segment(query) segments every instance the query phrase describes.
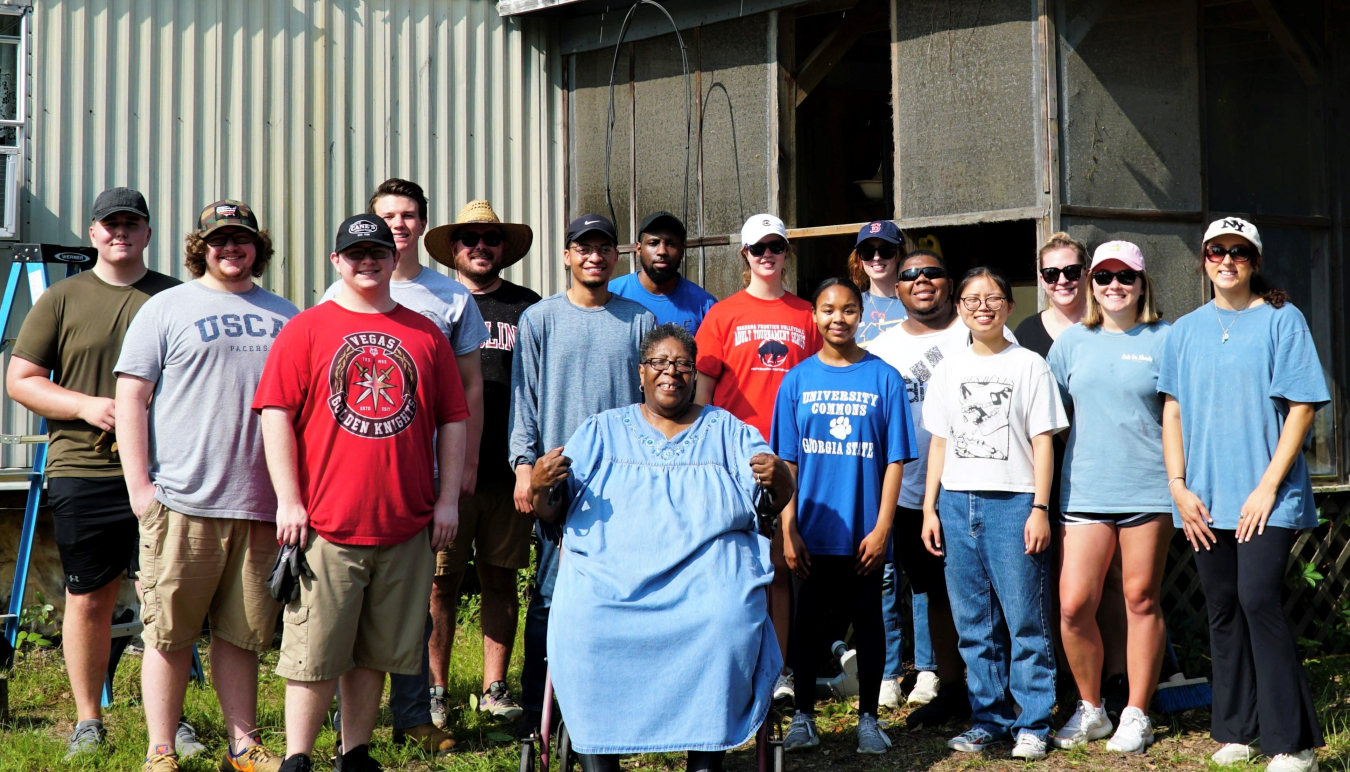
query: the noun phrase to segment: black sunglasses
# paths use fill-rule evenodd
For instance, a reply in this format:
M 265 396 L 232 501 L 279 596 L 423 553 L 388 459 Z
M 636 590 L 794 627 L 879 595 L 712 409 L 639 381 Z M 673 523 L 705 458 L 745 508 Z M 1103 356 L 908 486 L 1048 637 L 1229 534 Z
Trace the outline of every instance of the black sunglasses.
M 1042 268 L 1039 272 L 1044 281 L 1048 284 L 1054 284 L 1058 282 L 1062 273 L 1066 281 L 1072 282 L 1077 281 L 1081 278 L 1084 266 L 1080 264 L 1067 266 L 1063 268 L 1051 267 Z
M 202 240 L 209 246 L 216 248 L 224 247 L 227 243 L 232 242 L 237 245 L 245 245 L 254 243 L 257 239 L 256 234 L 246 231 L 241 230 L 227 233 L 212 234 Z
M 478 245 L 480 241 L 487 247 L 496 247 L 502 244 L 504 240 L 503 234 L 492 232 L 481 234 L 474 232 L 460 232 L 457 236 L 457 240 L 466 247 L 472 248 Z
M 1099 286 L 1104 287 L 1110 285 L 1113 279 L 1118 280 L 1121 285 L 1126 286 L 1133 286 L 1136 282 L 1139 276 L 1139 272 L 1132 269 L 1126 269 L 1118 271 L 1098 270 L 1092 273 L 1092 280 Z
M 898 277 L 900 281 L 911 282 L 915 281 L 921 276 L 925 277 L 931 281 L 935 281 L 947 277 L 947 273 L 944 268 L 936 266 L 926 266 L 926 267 L 906 269 L 900 272 Z
M 1253 246 L 1245 245 L 1237 245 L 1227 248 L 1217 244 L 1210 244 L 1205 247 L 1205 255 L 1208 262 L 1219 263 L 1223 262 L 1225 256 L 1231 256 L 1234 262 L 1244 263 L 1249 262 L 1258 255 Z
M 787 242 L 783 240 L 777 240 L 769 242 L 745 245 L 745 249 L 752 255 L 756 257 L 764 256 L 766 250 L 775 255 L 783 255 L 787 250 Z
M 866 245 L 861 245 L 855 248 L 855 252 L 859 260 L 866 261 L 875 259 L 889 260 L 897 256 L 897 248 L 893 245 L 885 244 L 880 246 Z

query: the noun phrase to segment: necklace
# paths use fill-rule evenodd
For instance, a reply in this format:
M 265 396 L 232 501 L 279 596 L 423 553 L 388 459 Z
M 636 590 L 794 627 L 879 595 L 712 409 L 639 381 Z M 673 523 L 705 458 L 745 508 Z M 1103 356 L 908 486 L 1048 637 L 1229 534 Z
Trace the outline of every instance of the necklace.
M 1217 303 L 1215 303 L 1216 320 L 1220 325 L 1223 332 L 1221 343 L 1226 343 L 1229 338 L 1229 331 L 1233 326 L 1241 315 L 1251 308 L 1250 306 L 1237 312 L 1234 317 L 1227 326 L 1224 326 L 1218 308 Z

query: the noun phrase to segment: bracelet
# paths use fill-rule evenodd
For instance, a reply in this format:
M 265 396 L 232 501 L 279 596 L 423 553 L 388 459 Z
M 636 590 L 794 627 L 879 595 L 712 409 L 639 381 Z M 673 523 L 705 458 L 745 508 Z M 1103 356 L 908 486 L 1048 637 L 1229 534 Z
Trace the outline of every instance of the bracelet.
M 1039 509 L 1045 511 L 1048 515 L 1049 511 L 1049 507 L 1046 505 L 1033 503 L 1032 506 L 1033 509 Z
M 1173 482 L 1179 480 L 1185 482 L 1185 476 L 1176 476 L 1178 477 L 1173 477 L 1169 479 L 1169 488 L 1172 481 Z

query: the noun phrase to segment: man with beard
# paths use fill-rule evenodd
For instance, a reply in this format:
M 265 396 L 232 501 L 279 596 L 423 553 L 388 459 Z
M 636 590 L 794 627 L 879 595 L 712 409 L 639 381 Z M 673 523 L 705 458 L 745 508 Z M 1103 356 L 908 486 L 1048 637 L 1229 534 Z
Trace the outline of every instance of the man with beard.
M 640 341 L 656 324 L 656 318 L 639 303 L 613 295 L 607 285 L 618 257 L 616 231 L 609 219 L 588 213 L 569 224 L 563 259 L 571 274 L 571 287 L 528 308 L 520 317 L 512 370 L 509 455 L 516 477 L 515 497 L 517 510 L 532 513 L 530 477 L 535 461 L 554 448 L 560 449 L 582 422 L 601 411 L 630 405 L 641 400 L 638 371 Z M 536 527 L 539 538 L 538 560 L 525 627 L 525 658 L 522 676 L 522 736 L 536 731 L 543 705 L 548 617 L 554 583 L 558 572 L 560 525 L 539 522 Z
M 717 299 L 693 282 L 680 276 L 680 267 L 684 254 L 687 233 L 682 221 L 666 211 L 657 211 L 647 216 L 640 226 L 637 246 L 642 270 L 613 279 L 608 286 L 612 293 L 639 302 L 654 314 L 658 324 L 676 323 L 695 335 L 705 315 Z
M 528 566 L 534 519 L 517 509 L 514 493 L 517 477 L 508 462 L 508 443 L 512 361 L 519 321 L 524 310 L 542 299 L 536 292 L 500 278 L 500 272 L 525 256 L 534 240 L 529 225 L 501 222 L 488 201 L 477 200 L 464 206 L 454 224 L 439 226 L 426 233 L 426 250 L 440 263 L 458 270 L 459 280 L 471 291 L 489 336 L 480 346 L 484 387 L 483 440 L 479 450 L 478 479 L 474 494 L 461 502 L 459 531 L 449 546 L 439 554 L 431 599 L 433 630 L 429 644 L 432 720 L 443 721 L 448 709 L 446 691 L 460 586 L 469 562 L 472 558 L 481 588 L 481 622 L 484 652 L 482 690 L 477 709 L 508 719 L 519 719 L 522 710 L 507 691 L 506 676 L 517 628 L 518 609 L 517 571 Z

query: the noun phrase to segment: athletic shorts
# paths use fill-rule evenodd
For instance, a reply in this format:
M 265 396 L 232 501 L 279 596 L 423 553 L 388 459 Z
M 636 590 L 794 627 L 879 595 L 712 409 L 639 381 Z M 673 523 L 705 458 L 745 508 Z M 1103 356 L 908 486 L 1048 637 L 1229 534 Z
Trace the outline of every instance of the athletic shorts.
M 508 569 L 523 569 L 529 566 L 530 548 L 534 532 L 534 518 L 516 511 L 513 490 L 507 489 L 503 491 L 479 492 L 460 502 L 458 530 L 455 539 L 437 555 L 436 575 L 440 576 L 464 572 L 471 558 L 485 564 Z
M 908 578 L 914 593 L 925 593 L 935 590 L 942 590 L 945 586 L 945 558 L 931 554 L 923 544 L 922 537 L 923 514 L 921 510 L 902 507 L 897 507 L 893 528 L 893 553 Z
M 133 579 L 136 575 L 139 534 L 137 518 L 131 508 L 124 478 L 120 477 L 48 477 L 48 503 L 52 514 L 55 539 L 62 564 L 67 590 L 72 594 L 86 594 L 98 590 L 126 574 Z
M 140 550 L 143 639 L 147 647 L 170 652 L 190 646 L 201 637 L 203 620 L 209 619 L 211 635 L 243 649 L 260 653 L 270 649 L 280 606 L 271 596 L 266 583 L 279 551 L 274 522 L 206 517 L 178 513 L 157 500 L 140 519 Z
M 1069 526 L 1101 523 L 1123 528 L 1141 525 L 1152 521 L 1160 517 L 1171 517 L 1170 513 L 1155 512 L 1133 513 L 1101 513 L 1061 512 L 1059 517 L 1061 524 Z

